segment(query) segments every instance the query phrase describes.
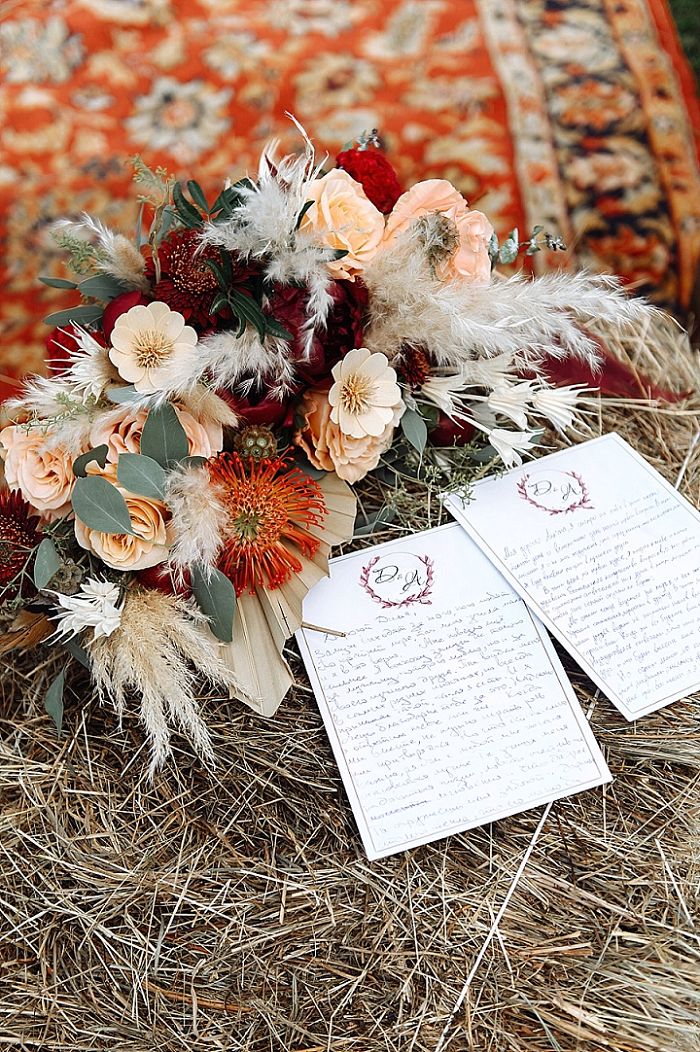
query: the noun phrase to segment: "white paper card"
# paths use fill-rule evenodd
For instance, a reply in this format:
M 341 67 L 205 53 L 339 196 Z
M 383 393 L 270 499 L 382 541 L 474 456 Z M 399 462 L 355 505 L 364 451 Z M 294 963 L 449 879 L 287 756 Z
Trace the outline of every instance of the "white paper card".
M 609 771 L 544 629 L 458 524 L 449 525 L 331 560 L 331 577 L 312 588 L 304 604 L 305 622 L 346 633 L 344 637 L 303 629 L 296 636 L 369 858 L 375 859 L 501 818 L 608 781 Z
M 449 509 L 546 626 L 629 721 L 644 715 L 700 689 L 700 514 L 638 453 L 614 433 L 541 458 L 496 479 L 478 482 L 468 503 L 450 495 L 446 502 Z

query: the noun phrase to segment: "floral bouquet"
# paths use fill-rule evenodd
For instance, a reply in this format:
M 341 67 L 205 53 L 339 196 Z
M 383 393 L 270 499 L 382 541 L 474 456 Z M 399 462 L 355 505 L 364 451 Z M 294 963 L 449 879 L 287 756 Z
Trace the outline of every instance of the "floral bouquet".
M 195 180 L 182 184 L 136 159 L 136 180 L 143 192 L 133 241 L 86 215 L 60 224 L 55 234 L 75 279 L 45 277 L 45 284 L 78 293 L 80 302 L 49 317 L 49 375 L 28 380 L 0 436 L 6 487 L 0 494 L 0 600 L 5 626 L 0 648 L 56 647 L 89 669 L 99 695 L 122 713 L 135 695 L 152 747 L 152 770 L 166 760 L 173 725 L 185 731 L 206 761 L 213 751 L 197 700 L 198 684 L 208 680 L 264 715 L 272 715 L 293 681 L 282 648 L 302 622 L 302 599 L 327 570 L 330 547 L 353 538 L 356 484 L 370 471 L 389 479 L 437 471 L 446 489 L 466 460 L 512 466 L 533 453 L 545 423 L 563 431 L 576 424 L 581 385 L 553 386 L 548 369 L 557 359 L 576 358 L 594 366 L 598 347 L 583 326 L 591 317 L 623 323 L 649 307 L 627 299 L 611 278 L 561 274 L 496 276 L 493 265 L 560 244 L 538 228 L 522 243 L 515 230 L 500 244 L 487 218 L 445 180 L 429 179 L 403 191 L 374 133 L 340 154 L 334 167 L 318 164 L 309 139 L 299 156 L 278 158 L 274 142 L 263 152 L 257 177 L 227 184 L 211 202 Z M 44 704 L 60 726 L 65 671 L 49 687 Z

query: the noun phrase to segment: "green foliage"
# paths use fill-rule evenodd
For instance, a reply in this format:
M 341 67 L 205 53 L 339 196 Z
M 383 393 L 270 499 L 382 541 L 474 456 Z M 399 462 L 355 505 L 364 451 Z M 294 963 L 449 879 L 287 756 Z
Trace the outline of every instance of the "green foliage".
M 118 460 L 117 471 L 118 482 L 127 490 L 137 495 L 163 500 L 165 496 L 165 486 L 166 474 L 164 469 L 156 460 L 144 455 L 131 453 L 121 453 Z
M 72 504 L 75 514 L 88 528 L 107 534 L 120 534 L 135 535 L 131 523 L 129 512 L 123 496 L 115 486 L 100 476 L 88 476 L 77 479 L 72 498 Z
M 166 403 L 161 406 L 150 410 L 142 431 L 140 446 L 142 455 L 154 459 L 163 469 L 176 464 L 188 456 L 189 452 L 188 439 L 175 410 L 170 404 Z
M 202 613 L 208 618 L 213 633 L 221 642 L 231 642 L 233 637 L 233 626 L 235 613 L 236 595 L 233 585 L 229 579 L 219 571 L 214 569 L 207 574 L 198 565 L 191 568 L 191 577 L 193 594 Z
M 61 561 L 53 541 L 49 537 L 44 537 L 37 548 L 34 563 L 33 576 L 34 584 L 38 590 L 44 589 L 50 582 L 61 566 Z
M 104 469 L 109 449 L 105 443 L 99 446 L 91 449 L 77 457 L 74 461 L 72 466 L 73 472 L 76 477 L 86 477 L 86 469 L 89 464 L 96 461 L 100 467 Z
M 404 436 L 409 443 L 421 456 L 427 446 L 428 432 L 427 425 L 421 414 L 413 409 L 407 408 L 401 418 L 401 426 Z
M 43 320 L 45 324 L 54 327 L 58 327 L 73 323 L 79 324 L 84 326 L 93 324 L 101 319 L 103 312 L 103 307 L 96 305 L 76 304 L 75 306 L 47 315 Z
M 62 669 L 49 686 L 44 698 L 44 709 L 53 720 L 59 735 L 61 731 L 64 709 L 63 700 L 65 677 L 65 671 Z

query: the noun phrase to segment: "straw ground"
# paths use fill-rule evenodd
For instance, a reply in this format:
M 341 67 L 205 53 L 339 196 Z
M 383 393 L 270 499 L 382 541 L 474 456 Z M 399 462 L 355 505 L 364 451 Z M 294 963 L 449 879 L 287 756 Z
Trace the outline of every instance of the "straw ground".
M 141 730 L 134 719 L 117 729 L 113 714 L 91 699 L 87 683 L 74 683 L 67 700 L 64 735 L 59 739 L 41 707 L 42 683 L 51 672 L 28 658 L 4 665 L 0 725 L 0 928 L 0 1046 L 45 1052 L 164 1052 L 232 1050 L 243 1052 L 434 1052 L 435 1048 L 500 1052 L 690 1052 L 700 1049 L 700 926 L 696 921 L 700 881 L 700 704 L 690 699 L 629 725 L 571 664 L 568 671 L 616 778 L 610 786 L 553 804 L 533 847 L 540 809 L 376 863 L 366 862 L 320 719 L 297 659 L 297 687 L 271 723 L 213 695 L 206 703 L 220 765 L 208 775 L 181 741 L 174 763 L 149 785 Z M 601 404 L 593 429 L 617 429 L 686 494 L 700 505 L 699 398 L 668 406 Z M 699 387 L 697 366 L 681 334 L 669 325 L 621 337 L 605 334 L 613 351 L 658 381 L 681 391 Z M 424 494 L 399 504 L 398 518 L 371 541 L 390 538 L 402 528 L 439 525 L 443 514 L 434 495 Z M 466 991 L 465 982 L 509 890 L 509 904 Z M 369 510 L 384 496 L 367 487 L 362 501 Z M 515 886 L 513 880 L 529 847 L 532 852 Z

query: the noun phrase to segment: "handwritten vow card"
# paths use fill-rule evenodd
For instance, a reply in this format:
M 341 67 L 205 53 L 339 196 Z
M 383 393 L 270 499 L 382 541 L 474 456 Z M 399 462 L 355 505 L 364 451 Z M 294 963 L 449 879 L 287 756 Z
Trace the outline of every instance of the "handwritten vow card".
M 331 560 L 331 577 L 315 586 L 304 603 L 305 622 L 346 633 L 344 637 L 302 629 L 297 637 L 368 856 L 374 859 L 465 830 L 608 781 L 610 774 L 544 629 L 530 615 L 527 608 L 458 525 L 453 524 Z
M 629 721 L 646 714 L 700 689 L 700 514 L 617 434 L 611 434 L 537 460 L 502 477 L 478 483 L 468 504 L 453 496 L 446 499 L 450 510 L 542 621 Z

